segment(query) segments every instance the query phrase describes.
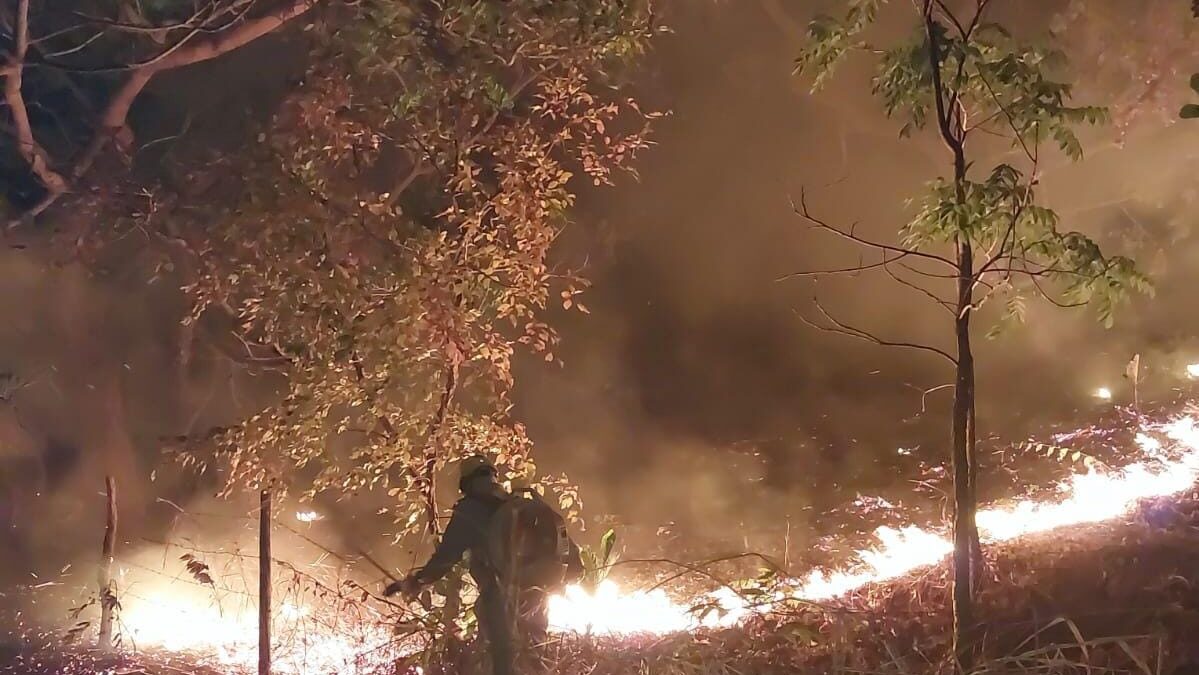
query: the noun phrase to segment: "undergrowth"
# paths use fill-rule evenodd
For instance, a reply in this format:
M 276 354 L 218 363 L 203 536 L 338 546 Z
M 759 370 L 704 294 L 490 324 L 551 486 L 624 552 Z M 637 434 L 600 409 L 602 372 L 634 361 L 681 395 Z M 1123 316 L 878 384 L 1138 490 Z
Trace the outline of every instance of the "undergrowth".
M 974 675 L 1191 675 L 1199 662 L 1199 494 L 1182 500 L 1150 500 L 1121 522 L 1066 529 L 987 548 L 985 569 L 977 591 L 979 614 L 986 622 L 977 627 Z M 795 602 L 733 628 L 660 636 L 556 636 L 540 652 L 551 675 L 776 675 L 806 673 L 849 675 L 932 675 L 951 672 L 948 580 L 941 566 L 902 579 L 866 587 L 832 603 Z M 193 673 L 232 675 L 236 671 L 191 667 L 184 656 L 147 653 L 100 657 L 48 642 L 2 653 L 5 673 L 112 673 L 158 675 Z M 419 664 L 424 675 L 473 675 L 479 664 L 472 645 L 459 646 L 456 655 L 443 651 L 419 653 L 407 664 L 388 665 L 386 675 L 408 675 Z

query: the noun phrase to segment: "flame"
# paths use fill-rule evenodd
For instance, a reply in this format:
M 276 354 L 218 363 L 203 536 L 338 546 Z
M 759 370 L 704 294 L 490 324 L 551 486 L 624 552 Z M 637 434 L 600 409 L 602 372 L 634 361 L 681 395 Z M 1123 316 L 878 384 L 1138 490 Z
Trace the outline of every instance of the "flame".
M 1186 371 L 1189 377 L 1194 378 L 1199 378 L 1199 363 L 1194 363 L 1186 365 Z
M 1103 400 L 1111 400 L 1113 396 L 1111 389 L 1107 387 L 1101 387 L 1096 389 L 1094 393 L 1094 397 Z
M 603 634 L 665 633 L 686 631 L 699 627 L 711 628 L 732 626 L 740 622 L 748 613 L 745 602 L 732 589 L 722 589 L 710 597 L 712 610 L 699 619 L 691 606 L 676 603 L 661 589 L 646 591 L 623 592 L 615 582 L 607 578 L 591 593 L 576 585 L 567 588 L 562 595 L 551 597 L 549 603 L 550 627 L 554 631 Z
M 256 614 L 251 607 L 245 611 L 223 611 L 218 605 L 175 593 L 156 593 L 144 599 L 125 600 L 128 606 L 122 617 L 128 637 L 136 648 L 154 647 L 174 652 L 192 652 L 210 655 L 209 661 L 224 666 L 229 666 L 255 662 L 257 650 L 256 637 L 258 633 Z
M 150 647 L 173 652 L 195 654 L 202 665 L 225 668 L 230 672 L 249 672 L 257 662 L 257 609 L 249 603 L 238 603 L 235 607 L 223 608 L 215 602 L 190 595 L 186 589 L 176 587 L 148 595 L 138 594 L 125 601 L 127 605 L 121 616 L 124 634 L 137 649 Z M 276 636 L 287 636 L 273 647 L 273 668 L 275 672 L 300 675 L 339 672 L 356 672 L 364 665 L 382 666 L 387 663 L 390 650 L 379 648 L 392 642 L 393 636 L 379 626 L 356 626 L 354 631 L 330 630 L 316 622 L 306 621 L 314 612 L 310 607 L 285 602 L 276 607 L 272 622 L 272 630 Z
M 323 519 L 323 516 L 319 512 L 309 510 L 307 511 L 300 511 L 295 514 L 296 519 L 301 522 L 308 523 L 315 522 Z
M 1193 486 L 1199 471 L 1199 431 L 1195 417 L 1185 416 L 1169 423 L 1155 426 L 1136 434 L 1136 443 L 1144 459 L 1112 472 L 1087 471 L 1073 475 L 1058 485 L 1059 498 L 1047 501 L 1023 500 L 979 510 L 975 517 L 983 542 L 1002 542 L 1063 527 L 1113 519 L 1130 512 L 1141 499 L 1174 495 Z M 712 598 L 729 612 L 715 620 L 700 621 L 689 611 L 690 605 L 677 604 L 662 592 L 620 594 L 613 584 L 589 594 L 574 586 L 551 602 L 551 624 L 557 628 L 597 634 L 660 633 L 734 624 L 749 613 L 744 601 L 729 589 Z M 891 580 L 940 562 L 952 551 L 952 542 L 946 534 L 914 526 L 900 528 L 880 527 L 875 532 L 877 546 L 858 553 L 856 562 L 842 571 L 815 570 L 799 581 L 795 597 L 814 601 L 841 596 L 869 584 Z M 1165 456 L 1162 442 L 1145 431 L 1161 433 L 1181 452 L 1173 460 Z
M 1141 499 L 1174 495 L 1192 487 L 1199 472 L 1199 419 L 1185 415 L 1167 423 L 1145 426 L 1135 437 L 1141 459 L 1119 470 L 1100 471 L 1087 469 L 1060 482 L 1056 498 L 1042 501 L 1021 500 L 982 509 L 976 514 L 981 537 L 984 542 L 1002 542 L 1063 527 L 1112 519 L 1130 512 Z M 591 593 L 575 585 L 550 599 L 549 610 L 552 630 L 614 635 L 644 633 L 659 634 L 736 625 L 755 611 L 769 610 L 769 605 L 751 607 L 733 589 L 723 589 L 690 603 L 675 601 L 662 589 L 624 591 L 614 581 L 604 580 Z M 256 613 L 252 606 L 228 613 L 182 593 L 154 592 L 154 602 L 128 602 L 122 617 L 136 643 L 177 651 L 201 651 L 215 654 L 216 663 L 247 670 L 256 662 Z M 859 552 L 854 563 L 841 570 L 817 570 L 793 581 L 794 597 L 815 600 L 839 597 L 869 584 L 897 578 L 942 561 L 952 550 L 952 543 L 944 532 L 914 526 L 877 528 L 875 546 Z M 347 638 L 341 630 L 315 632 L 303 640 L 276 647 L 278 672 L 297 673 L 353 672 L 369 649 L 360 638 Z M 299 605 L 283 606 L 276 611 L 275 629 L 304 620 L 313 609 Z M 375 644 L 386 644 L 389 637 L 380 627 Z M 697 606 L 707 607 L 707 611 L 695 612 Z M 776 594 L 774 601 L 788 599 Z

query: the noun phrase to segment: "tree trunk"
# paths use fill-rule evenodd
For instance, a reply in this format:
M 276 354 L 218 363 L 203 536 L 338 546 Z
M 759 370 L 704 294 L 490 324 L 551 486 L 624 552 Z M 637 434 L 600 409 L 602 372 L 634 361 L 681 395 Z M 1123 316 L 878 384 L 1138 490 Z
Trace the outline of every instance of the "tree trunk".
M 111 569 L 113 561 L 117 526 L 116 495 L 115 478 L 108 474 L 105 478 L 106 490 L 106 523 L 102 546 L 102 556 L 98 574 L 98 579 L 101 610 L 101 616 L 99 628 L 98 646 L 102 649 L 110 649 L 112 645 L 113 614 L 116 606 L 116 598 L 111 579 Z
M 970 404 L 967 440 L 967 453 L 969 488 L 969 502 L 972 506 L 973 515 L 968 524 L 971 539 L 972 587 L 974 591 L 978 591 L 983 575 L 983 559 L 976 517 L 978 502 L 978 479 L 979 467 L 977 449 L 976 388 L 975 381 L 975 371 L 972 358 L 969 376 L 969 394 Z
M 259 654 L 258 675 L 270 675 L 271 667 L 271 658 L 270 654 L 271 642 L 271 498 L 269 490 L 261 490 L 260 496 L 259 582 Z
M 970 317 L 973 282 L 973 258 L 970 243 L 964 240 L 959 242 L 957 254 L 958 272 L 958 309 L 955 325 L 957 348 L 957 360 L 952 421 L 954 497 L 953 602 L 953 649 L 959 673 L 964 673 L 972 667 L 971 629 L 973 625 L 973 564 L 976 535 L 975 520 L 974 484 L 972 477 L 974 386 L 974 366 L 970 337 Z

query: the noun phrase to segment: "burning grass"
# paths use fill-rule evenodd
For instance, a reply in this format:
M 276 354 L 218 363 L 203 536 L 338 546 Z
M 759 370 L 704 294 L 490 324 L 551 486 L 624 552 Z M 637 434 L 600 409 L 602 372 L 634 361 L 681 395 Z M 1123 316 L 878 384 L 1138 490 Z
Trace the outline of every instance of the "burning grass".
M 987 620 L 976 632 L 978 672 L 1158 674 L 1199 659 L 1199 495 L 1193 491 L 1199 463 L 1199 427 L 1193 414 L 1135 426 L 1138 454 L 1119 471 L 1090 465 L 1060 482 L 1056 493 L 992 506 L 978 513 L 987 559 L 978 590 L 979 615 Z M 744 584 L 728 584 L 702 566 L 682 565 L 684 572 L 703 576 L 720 586 L 714 593 L 679 603 L 657 588 L 626 593 L 606 584 L 593 594 L 573 590 L 553 602 L 550 620 L 562 630 L 544 650 L 555 675 L 772 675 L 797 672 L 928 673 L 947 671 L 950 629 L 948 583 L 941 560 L 950 550 L 944 534 L 910 526 L 879 529 L 877 546 L 860 552 L 857 565 L 843 571 L 790 578 L 778 571 Z M 436 620 L 426 599 L 425 610 L 383 603 L 351 579 L 317 577 L 289 566 L 292 588 L 276 611 L 276 635 L 287 636 L 277 662 L 280 673 L 414 673 L 418 664 L 427 675 L 464 675 L 469 661 L 444 633 L 462 633 L 463 624 Z M 180 651 L 196 646 L 209 648 L 189 672 L 244 673 L 254 664 L 252 606 L 227 614 L 194 614 L 200 605 L 163 591 L 157 601 L 127 614 L 132 636 L 155 636 L 135 656 L 97 657 L 44 641 L 17 649 L 23 667 L 7 672 L 65 672 L 175 673 Z M 190 559 L 187 568 L 206 591 L 235 593 L 237 589 L 218 588 L 208 567 Z M 396 668 L 398 655 L 409 654 L 409 665 Z M 243 565 L 248 556 L 229 553 L 232 562 Z M 29 663 L 65 665 L 36 671 Z M 192 613 L 170 610 L 168 599 Z
M 1181 501 L 1149 500 L 1122 522 L 1073 528 L 988 547 L 986 571 L 978 593 L 979 613 L 987 620 L 979 635 L 979 673 L 1170 673 L 1182 665 L 1199 662 L 1199 495 L 1193 494 Z M 832 603 L 794 605 L 774 615 L 753 618 L 738 627 L 655 637 L 570 637 L 551 648 L 555 675 L 781 675 L 785 673 L 946 673 L 951 623 L 945 567 L 939 566 L 914 575 L 864 587 Z
M 1029 673 L 1146 674 L 1181 672 L 1178 667 L 1199 661 L 1199 494 L 1190 493 L 1179 499 L 1146 500 L 1130 515 L 1118 521 L 1067 528 L 988 547 L 984 578 L 978 592 L 979 611 L 987 620 L 979 635 L 979 673 Z M 948 582 L 942 565 L 908 576 L 862 587 L 835 601 L 787 604 L 772 615 L 751 617 L 738 626 L 664 634 L 557 636 L 545 650 L 555 675 L 780 675 L 799 672 L 908 674 L 946 672 L 950 629 Z M 202 660 L 152 649 L 102 659 L 87 650 L 67 651 L 55 642 L 26 646 L 19 661 L 10 662 L 7 673 L 89 675 L 93 673 L 229 675 L 246 672 L 245 668 L 196 665 Z M 395 673 L 392 665 L 357 672 Z M 466 675 L 462 670 L 446 669 L 440 675 Z

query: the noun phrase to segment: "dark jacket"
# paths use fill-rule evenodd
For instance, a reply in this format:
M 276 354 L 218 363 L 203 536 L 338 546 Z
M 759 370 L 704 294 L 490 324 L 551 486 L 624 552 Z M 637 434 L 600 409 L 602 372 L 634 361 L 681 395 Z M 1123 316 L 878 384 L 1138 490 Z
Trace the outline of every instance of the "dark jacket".
M 451 518 L 443 535 L 428 563 L 415 573 L 417 578 L 422 584 L 431 584 L 446 576 L 462 559 L 466 552 L 470 552 L 469 570 L 481 592 L 494 589 L 497 583 L 487 546 L 487 533 L 492 518 L 507 496 L 495 485 L 493 489 L 472 490 L 455 505 Z

